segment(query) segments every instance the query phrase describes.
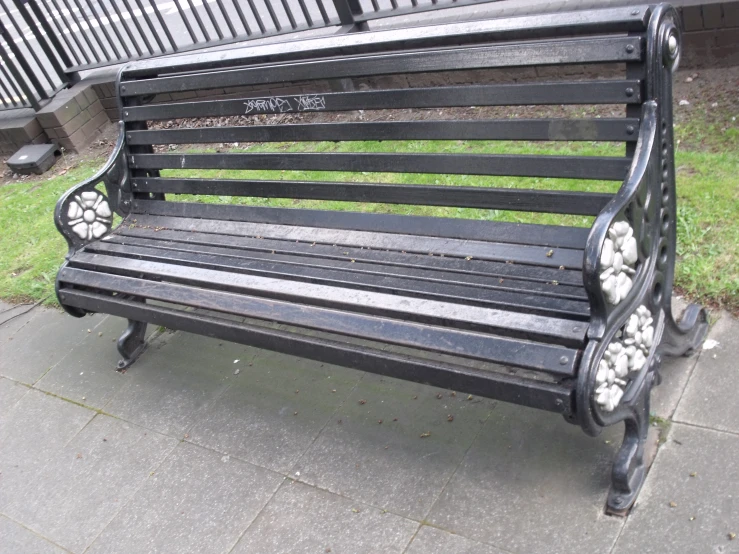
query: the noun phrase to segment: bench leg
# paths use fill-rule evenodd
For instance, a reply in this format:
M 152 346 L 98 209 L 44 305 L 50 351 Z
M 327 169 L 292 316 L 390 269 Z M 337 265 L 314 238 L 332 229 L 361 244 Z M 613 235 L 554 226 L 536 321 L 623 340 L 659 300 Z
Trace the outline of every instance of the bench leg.
M 701 307 L 695 304 L 691 304 L 685 310 L 679 323 L 675 321 L 671 312 L 666 310 L 666 322 L 660 347 L 660 351 L 666 355 L 673 356 L 689 356 L 699 349 L 707 334 L 709 325 L 706 311 Z
M 629 416 L 624 420 L 625 426 L 625 434 L 623 442 L 615 458 L 612 469 L 612 485 L 608 495 L 606 513 L 613 515 L 626 515 L 636 499 L 646 476 L 646 465 L 644 457 L 649 425 L 650 393 L 658 374 L 653 370 L 645 381 L 638 397 L 630 407 Z
M 129 320 L 128 326 L 117 342 L 117 348 L 122 357 L 117 366 L 119 370 L 127 368 L 136 361 L 137 358 L 142 354 L 146 347 L 145 337 L 147 324 L 144 322 Z

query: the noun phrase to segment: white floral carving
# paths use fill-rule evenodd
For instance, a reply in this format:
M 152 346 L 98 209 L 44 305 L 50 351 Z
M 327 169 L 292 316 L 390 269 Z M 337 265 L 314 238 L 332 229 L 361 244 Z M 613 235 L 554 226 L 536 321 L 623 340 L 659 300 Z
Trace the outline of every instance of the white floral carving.
M 632 277 L 635 272 L 635 266 L 638 259 L 638 251 L 633 229 L 627 221 L 617 221 L 608 230 L 609 238 L 605 239 L 600 258 L 601 270 L 600 278 L 601 288 L 608 303 L 612 305 L 617 305 L 627 296 L 633 285 Z
M 654 334 L 653 318 L 650 310 L 642 304 L 630 317 L 607 348 L 599 364 L 596 376 L 595 401 L 604 412 L 612 412 L 619 404 L 630 381 L 629 376 L 637 374 L 645 365 L 649 351 L 653 344 Z
M 112 223 L 112 212 L 105 196 L 95 190 L 91 190 L 75 195 L 68 208 L 67 215 L 67 223 L 75 234 L 84 240 L 90 240 L 100 238 L 108 232 Z

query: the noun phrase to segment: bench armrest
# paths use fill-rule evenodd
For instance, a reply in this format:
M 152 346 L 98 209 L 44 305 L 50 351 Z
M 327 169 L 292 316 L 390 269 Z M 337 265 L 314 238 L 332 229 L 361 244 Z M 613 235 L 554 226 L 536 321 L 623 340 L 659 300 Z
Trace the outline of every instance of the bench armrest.
M 104 167 L 92 177 L 72 187 L 61 197 L 56 206 L 54 216 L 56 227 L 65 238 L 69 247 L 68 257 L 81 247 L 108 234 L 112 230 L 113 214 L 125 215 L 120 209 L 123 192 L 128 185 L 129 171 L 125 160 L 123 123 L 119 122 L 119 136 L 113 151 Z M 105 185 L 106 193 L 102 193 L 97 187 L 101 183 Z
M 600 340 L 612 323 L 633 312 L 653 269 L 654 255 L 654 227 L 657 223 L 660 194 L 660 183 L 657 166 L 658 158 L 656 154 L 658 118 L 657 105 L 653 100 L 644 104 L 642 110 L 642 123 L 631 168 L 622 186 L 597 217 L 588 236 L 584 256 L 583 277 L 591 308 L 591 325 L 589 334 L 591 339 Z

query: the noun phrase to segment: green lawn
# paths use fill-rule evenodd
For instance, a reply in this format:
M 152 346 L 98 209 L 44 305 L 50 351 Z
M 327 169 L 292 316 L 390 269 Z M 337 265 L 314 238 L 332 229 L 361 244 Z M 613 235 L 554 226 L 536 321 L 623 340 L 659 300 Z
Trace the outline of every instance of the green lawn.
M 735 311 L 739 308 L 739 157 L 736 147 L 736 132 L 729 132 L 706 148 L 678 149 L 677 162 L 679 204 L 677 284 L 688 297 L 714 306 L 721 305 Z M 101 159 L 81 164 L 63 175 L 50 179 L 46 176 L 22 182 L 13 182 L 0 187 L 0 298 L 7 300 L 42 300 L 53 303 L 54 276 L 66 252 L 66 244 L 54 227 L 53 212 L 56 200 L 67 188 L 93 174 L 105 160 Z M 618 183 L 572 181 L 563 179 L 497 178 L 445 175 L 371 174 L 347 174 L 323 172 L 243 171 L 236 172 L 168 170 L 163 174 L 187 177 L 220 175 L 233 178 L 345 180 L 406 183 L 534 188 L 612 192 L 618 188 Z M 424 141 L 410 141 L 402 143 L 379 142 L 257 145 L 233 151 L 387 151 L 427 152 L 432 151 L 475 153 L 622 155 L 623 146 L 588 143 L 519 143 L 446 141 L 434 144 Z M 368 211 L 509 221 L 547 223 L 588 226 L 593 218 L 460 208 L 427 207 L 281 199 L 209 197 L 204 201 L 245 203 L 261 205 Z M 696 132 L 696 125 L 677 128 L 677 136 L 692 138 Z M 179 200 L 194 200 L 183 196 Z

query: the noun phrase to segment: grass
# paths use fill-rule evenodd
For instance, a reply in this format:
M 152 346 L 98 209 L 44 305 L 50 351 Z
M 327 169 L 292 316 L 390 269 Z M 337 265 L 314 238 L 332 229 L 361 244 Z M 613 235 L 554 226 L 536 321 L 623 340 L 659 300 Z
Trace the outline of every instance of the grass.
M 676 158 L 678 182 L 678 259 L 675 283 L 686 296 L 704 303 L 739 311 L 739 179 L 739 155 L 736 147 L 737 135 L 734 129 L 714 137 L 709 147 L 694 146 L 700 125 L 690 123 L 676 128 L 676 136 L 690 145 L 689 149 L 679 146 Z M 0 188 L 0 298 L 11 301 L 48 299 L 49 304 L 56 302 L 53 294 L 55 274 L 66 253 L 66 244 L 53 225 L 53 212 L 56 201 L 66 189 L 93 174 L 105 161 L 101 158 L 82 163 L 62 175 L 6 184 Z M 187 177 L 214 177 L 272 179 L 348 180 L 377 182 L 597 191 L 612 192 L 618 188 L 618 182 L 586 182 L 563 179 L 499 178 L 449 175 L 367 174 L 347 174 L 327 172 L 168 170 L 163 175 Z M 377 152 L 388 151 L 466 153 L 567 154 L 613 156 L 623 155 L 623 146 L 592 143 L 520 143 L 445 141 L 433 144 L 427 141 L 377 142 L 253 145 L 247 151 L 298 152 L 302 151 Z M 593 218 L 466 208 L 422 207 L 371 203 L 357 204 L 348 202 L 234 197 L 201 197 L 199 201 L 392 213 L 509 221 L 589 226 Z M 176 200 L 193 201 L 193 197 L 181 196 Z

